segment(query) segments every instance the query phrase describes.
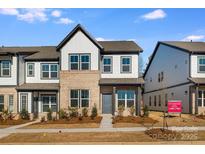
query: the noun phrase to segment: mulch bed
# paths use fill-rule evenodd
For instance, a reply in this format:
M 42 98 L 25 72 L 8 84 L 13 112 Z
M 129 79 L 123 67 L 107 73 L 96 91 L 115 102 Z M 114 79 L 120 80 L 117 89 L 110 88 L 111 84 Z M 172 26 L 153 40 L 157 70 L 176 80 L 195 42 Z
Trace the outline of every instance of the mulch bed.
M 91 117 L 82 117 L 82 119 L 81 119 L 78 117 L 74 117 L 70 119 L 64 119 L 54 120 L 41 122 L 38 124 L 77 124 L 92 123 L 100 123 L 102 119 L 102 118 L 101 116 L 97 116 L 99 117 L 95 117 L 93 120 Z
M 10 120 L 0 121 L 0 125 L 16 125 L 23 124 L 29 122 L 31 122 L 31 120 L 27 120 L 20 119 L 16 120 Z
M 112 122 L 113 124 L 118 123 L 136 123 L 138 124 L 151 123 L 153 124 L 158 122 L 158 121 L 153 119 L 149 117 L 142 117 L 128 116 L 124 117 L 118 116 L 112 119 L 114 120 Z
M 150 129 L 145 131 L 145 134 L 151 137 L 153 138 L 151 139 L 159 140 L 174 141 L 180 140 L 181 136 L 181 134 L 175 131 L 169 130 L 167 129 L 157 128 L 155 129 Z
M 197 118 L 205 120 L 205 115 L 196 115 L 196 119 Z

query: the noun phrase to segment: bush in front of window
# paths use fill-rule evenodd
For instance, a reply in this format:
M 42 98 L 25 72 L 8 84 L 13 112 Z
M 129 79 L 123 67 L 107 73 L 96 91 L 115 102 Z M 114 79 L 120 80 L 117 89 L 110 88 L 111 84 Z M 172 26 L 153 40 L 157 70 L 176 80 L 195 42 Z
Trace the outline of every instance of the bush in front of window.
M 146 104 L 143 108 L 143 116 L 145 117 L 149 117 L 149 109 L 147 105 Z
M 11 113 L 13 112 L 10 112 L 6 109 L 5 111 L 4 109 L 0 115 L 0 121 L 3 121 L 12 120 L 16 117 Z
M 131 116 L 134 116 L 135 112 L 135 108 L 134 105 L 130 107 L 129 110 Z
M 124 105 L 120 105 L 118 108 L 118 116 L 122 117 L 123 115 L 123 113 L 125 109 Z
M 59 114 L 58 112 L 59 116 L 59 119 L 67 119 L 68 115 L 66 111 L 64 109 L 60 109 Z
M 30 119 L 28 111 L 26 109 L 22 109 L 22 112 L 21 110 L 20 115 L 21 119 L 25 120 L 29 120 Z
M 82 111 L 82 116 L 84 117 L 88 117 L 88 109 L 87 108 L 83 108 Z
M 74 107 L 68 107 L 70 117 L 73 118 L 74 117 L 78 117 L 78 108 Z
M 93 105 L 91 113 L 91 117 L 93 120 L 96 116 L 97 118 L 98 113 L 97 108 L 95 103 L 94 106 Z
M 52 111 L 50 107 L 47 112 L 47 120 L 51 121 L 52 119 Z

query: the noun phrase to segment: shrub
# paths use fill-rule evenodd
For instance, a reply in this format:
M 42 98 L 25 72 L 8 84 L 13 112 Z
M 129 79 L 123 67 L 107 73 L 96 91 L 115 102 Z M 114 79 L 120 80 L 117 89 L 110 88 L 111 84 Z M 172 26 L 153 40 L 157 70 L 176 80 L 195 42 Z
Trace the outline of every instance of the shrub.
M 42 117 L 41 118 L 41 122 L 45 122 L 45 116 L 44 116 Z
M 124 105 L 120 105 L 118 108 L 118 116 L 123 116 L 123 115 L 124 109 L 125 111 Z
M 82 111 L 82 116 L 84 117 L 88 117 L 88 109 L 87 108 L 83 108 Z
M 91 117 L 93 120 L 96 116 L 97 118 L 98 113 L 97 109 L 96 104 L 95 104 L 92 109 L 91 113 Z
M 4 109 L 1 115 L 1 118 L 0 119 L 5 121 L 8 120 L 13 120 L 15 116 L 13 116 L 11 112 L 10 112 L 6 109 L 5 111 Z
M 21 110 L 20 115 L 21 119 L 25 120 L 29 120 L 30 119 L 28 111 L 26 109 L 22 109 L 22 112 Z
M 135 108 L 134 105 L 130 107 L 129 111 L 131 116 L 134 116 L 135 112 Z
M 48 121 L 52 120 L 52 110 L 49 108 L 47 112 L 47 120 L 50 120 Z
M 69 110 L 69 114 L 71 118 L 76 117 L 78 117 L 78 108 L 74 107 L 69 107 L 68 110 Z
M 60 109 L 59 114 L 59 119 L 67 119 L 68 116 L 65 110 L 64 109 Z
M 147 105 L 145 105 L 143 109 L 143 115 L 144 117 L 148 117 L 149 115 L 149 109 Z
M 81 122 L 83 119 L 83 117 L 80 113 L 78 118 Z

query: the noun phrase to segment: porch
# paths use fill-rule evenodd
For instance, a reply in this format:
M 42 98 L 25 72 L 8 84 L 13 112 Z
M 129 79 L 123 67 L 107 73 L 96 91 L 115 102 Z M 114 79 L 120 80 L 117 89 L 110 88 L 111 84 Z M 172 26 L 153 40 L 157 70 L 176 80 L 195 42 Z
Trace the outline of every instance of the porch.
M 22 85 L 17 88 L 18 92 L 18 112 L 20 112 L 24 109 L 28 111 L 29 114 L 35 118 L 38 117 L 45 116 L 48 110 L 51 109 L 54 113 L 58 112 L 59 108 L 59 86 L 60 85 L 51 83 L 48 87 L 48 84 L 39 84 L 41 83 L 31 84 L 27 83 Z

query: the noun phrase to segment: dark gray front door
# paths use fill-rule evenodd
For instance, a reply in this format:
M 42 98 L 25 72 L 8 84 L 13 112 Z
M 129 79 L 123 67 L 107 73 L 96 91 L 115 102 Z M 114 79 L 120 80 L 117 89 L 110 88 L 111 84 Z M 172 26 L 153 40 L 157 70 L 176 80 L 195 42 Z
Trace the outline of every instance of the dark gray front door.
M 105 114 L 112 114 L 112 94 L 103 94 L 102 96 L 103 104 L 102 102 L 103 112 Z

